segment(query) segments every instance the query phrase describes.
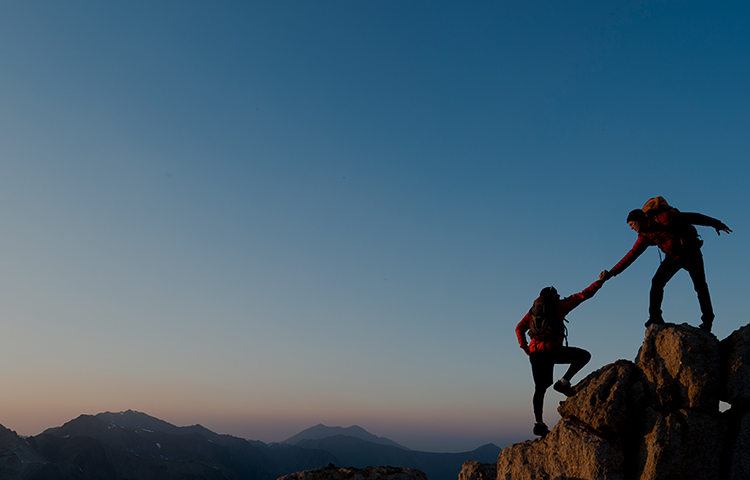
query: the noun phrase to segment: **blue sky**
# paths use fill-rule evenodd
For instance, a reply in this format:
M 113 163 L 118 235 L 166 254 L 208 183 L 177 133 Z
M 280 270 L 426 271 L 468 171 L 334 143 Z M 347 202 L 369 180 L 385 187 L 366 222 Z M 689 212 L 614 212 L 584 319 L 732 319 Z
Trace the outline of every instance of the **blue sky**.
M 747 322 L 743 300 L 747 279 L 748 188 L 750 35 L 745 27 L 750 8 L 738 2 L 713 6 L 698 2 L 471 2 L 282 2 L 5 3 L 0 21 L 0 255 L 0 400 L 1 424 L 29 436 L 85 413 L 136 409 L 179 425 L 199 423 L 216 431 L 264 441 L 280 441 L 314 424 L 359 425 L 411 448 L 434 451 L 470 450 L 490 441 L 502 445 L 530 437 L 532 386 L 527 358 L 517 346 L 513 329 L 543 286 L 554 285 L 564 296 L 581 290 L 624 255 L 636 239 L 625 223 L 627 212 L 659 194 L 679 208 L 718 217 L 735 231 L 727 237 L 700 226 L 708 280 L 717 314 L 714 332 L 722 339 Z M 590 350 L 594 357 L 581 376 L 620 358 L 633 359 L 643 339 L 649 284 L 660 258 L 654 248 L 570 315 L 570 343 Z M 699 305 L 684 271 L 666 287 L 665 320 L 698 325 Z M 554 423 L 558 394 L 550 391 L 546 407 L 548 423 Z

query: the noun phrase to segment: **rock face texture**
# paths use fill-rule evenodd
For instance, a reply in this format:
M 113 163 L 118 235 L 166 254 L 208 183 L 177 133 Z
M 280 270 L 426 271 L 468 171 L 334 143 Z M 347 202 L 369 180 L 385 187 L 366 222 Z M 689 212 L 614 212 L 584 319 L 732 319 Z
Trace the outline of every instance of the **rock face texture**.
M 750 479 L 750 325 L 741 328 L 720 342 L 712 335 L 690 325 L 651 325 L 634 362 L 619 360 L 592 373 L 576 386 L 576 395 L 563 402 L 558 410 L 562 418 L 546 437 L 509 446 L 500 453 L 497 464 L 497 480 L 567 479 L 574 480 L 733 480 Z M 731 408 L 723 412 L 718 411 L 720 399 L 730 404 Z
M 637 366 L 645 375 L 651 397 L 661 409 L 672 410 L 683 408 L 702 409 L 709 412 L 718 410 L 719 401 L 720 365 L 719 343 L 712 334 L 684 325 L 679 327 L 660 327 L 649 330 L 636 359 Z
M 722 399 L 735 407 L 750 407 L 750 324 L 741 328 L 725 339 L 720 342 L 721 364 L 721 371 L 722 375 L 721 390 Z
M 496 464 L 488 464 L 469 460 L 464 463 L 459 474 L 459 480 L 495 480 L 497 477 L 497 468 Z
M 278 480 L 427 480 L 427 476 L 421 471 L 413 468 L 382 466 L 378 467 L 352 468 L 342 468 L 331 465 L 325 467 L 293 473 L 279 478 Z

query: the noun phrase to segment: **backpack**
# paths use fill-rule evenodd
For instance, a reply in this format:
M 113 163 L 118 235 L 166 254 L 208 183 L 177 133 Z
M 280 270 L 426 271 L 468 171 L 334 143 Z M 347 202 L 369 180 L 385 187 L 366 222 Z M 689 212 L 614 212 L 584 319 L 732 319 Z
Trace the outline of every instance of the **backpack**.
M 662 224 L 655 218 L 660 214 L 665 212 L 680 213 L 678 209 L 670 206 L 662 196 L 658 196 L 648 200 L 644 205 L 642 209 L 650 221 L 659 225 L 665 230 L 672 231 L 676 236 L 681 246 L 689 248 L 699 248 L 703 245 L 703 241 L 700 237 L 695 227 L 689 223 L 678 225 L 671 225 L 669 226 Z
M 679 212 L 676 208 L 671 207 L 667 202 L 662 196 L 658 196 L 647 200 L 642 209 L 650 219 L 657 215 L 666 211 Z
M 530 311 L 532 316 L 531 323 L 529 330 L 529 336 L 534 339 L 540 341 L 552 341 L 562 337 L 565 338 L 567 345 L 567 329 L 564 323 L 568 320 L 559 317 L 555 304 L 559 301 L 539 297 L 534 303 Z

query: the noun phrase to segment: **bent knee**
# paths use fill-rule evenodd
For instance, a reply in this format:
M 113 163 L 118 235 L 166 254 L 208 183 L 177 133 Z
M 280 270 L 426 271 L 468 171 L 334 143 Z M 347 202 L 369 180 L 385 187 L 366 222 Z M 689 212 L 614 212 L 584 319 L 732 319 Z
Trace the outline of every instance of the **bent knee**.
M 585 350 L 580 350 L 576 358 L 575 363 L 576 364 L 581 366 L 585 365 L 590 361 L 592 357 L 591 353 Z

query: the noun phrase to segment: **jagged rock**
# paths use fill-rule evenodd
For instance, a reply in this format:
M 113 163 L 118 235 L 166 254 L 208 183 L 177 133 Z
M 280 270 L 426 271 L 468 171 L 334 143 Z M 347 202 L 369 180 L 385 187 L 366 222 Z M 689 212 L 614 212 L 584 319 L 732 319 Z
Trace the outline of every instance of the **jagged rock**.
M 750 444 L 750 412 L 734 408 L 722 413 L 726 435 L 724 443 L 724 449 L 721 461 L 720 478 L 731 480 L 745 480 L 750 478 Z
M 562 418 L 545 438 L 512 445 L 501 452 L 498 458 L 497 480 L 565 479 L 586 480 L 602 479 L 659 480 L 697 479 L 702 480 L 747 480 L 750 476 L 750 326 L 742 328 L 720 343 L 709 333 L 687 325 L 655 325 L 648 329 L 635 363 L 621 360 L 593 372 L 575 387 L 576 395 L 563 402 L 558 410 Z M 731 400 L 732 407 L 728 412 L 719 413 L 719 397 Z
M 674 410 L 688 408 L 698 408 L 707 411 L 714 411 L 718 410 L 720 368 L 719 341 L 709 333 L 686 324 L 680 325 L 652 325 L 647 331 L 645 339 L 636 359 L 636 363 L 646 376 L 648 388 L 661 409 Z
M 734 407 L 750 408 L 750 324 L 737 330 L 720 342 L 722 384 L 721 399 L 729 403 Z
M 278 480 L 427 480 L 427 476 L 420 470 L 412 468 L 386 466 L 358 468 L 342 468 L 329 464 L 328 466 L 294 473 L 280 477 Z
M 717 413 L 712 415 L 693 410 L 681 410 L 666 414 L 660 413 L 650 408 L 647 415 L 650 431 L 643 437 L 638 460 L 640 475 L 640 480 L 680 480 L 690 478 L 705 480 L 715 480 L 719 478 L 722 443 L 724 429 Z
M 639 417 L 646 407 L 646 399 L 645 388 L 641 373 L 637 366 L 633 363 L 625 360 L 619 360 L 592 373 L 576 387 L 577 391 L 576 395 L 563 402 L 557 410 L 562 418 L 571 417 L 576 418 L 602 433 L 623 433 L 632 429 L 634 419 Z
M 606 438 L 598 432 L 575 419 L 563 418 L 545 438 L 525 442 L 507 447 L 499 454 L 497 468 L 497 480 L 536 480 L 540 479 L 621 480 L 625 478 L 625 460 L 621 446 L 616 438 Z
M 497 480 L 497 464 L 491 464 L 468 460 L 463 465 L 459 475 L 459 480 Z

